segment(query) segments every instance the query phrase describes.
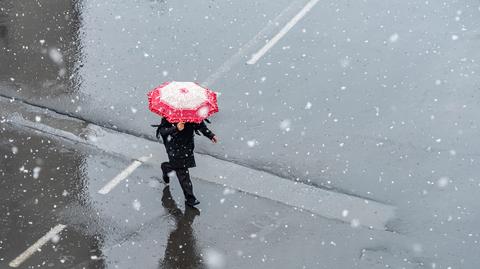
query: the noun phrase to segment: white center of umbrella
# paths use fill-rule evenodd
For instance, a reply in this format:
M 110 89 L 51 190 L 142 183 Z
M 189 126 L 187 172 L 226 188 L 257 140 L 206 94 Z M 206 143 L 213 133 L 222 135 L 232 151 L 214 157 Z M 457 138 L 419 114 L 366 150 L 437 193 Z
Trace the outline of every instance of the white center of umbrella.
M 196 109 L 202 105 L 207 99 L 206 90 L 194 83 L 190 82 L 173 82 L 165 86 L 161 91 L 161 100 L 169 105 L 174 108 L 179 109 Z

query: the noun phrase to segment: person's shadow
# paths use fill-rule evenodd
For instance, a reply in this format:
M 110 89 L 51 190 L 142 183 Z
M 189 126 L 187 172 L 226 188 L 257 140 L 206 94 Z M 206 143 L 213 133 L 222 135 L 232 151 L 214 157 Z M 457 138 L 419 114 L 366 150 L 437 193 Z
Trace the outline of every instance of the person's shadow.
M 201 256 L 196 244 L 196 239 L 192 228 L 192 224 L 196 216 L 201 215 L 198 209 L 187 206 L 184 213 L 177 206 L 171 195 L 169 185 L 163 189 L 162 204 L 163 206 L 174 220 L 176 224 L 176 228 L 172 230 L 169 236 L 165 252 L 164 259 L 160 261 L 160 268 L 176 269 L 205 268 L 203 264 Z

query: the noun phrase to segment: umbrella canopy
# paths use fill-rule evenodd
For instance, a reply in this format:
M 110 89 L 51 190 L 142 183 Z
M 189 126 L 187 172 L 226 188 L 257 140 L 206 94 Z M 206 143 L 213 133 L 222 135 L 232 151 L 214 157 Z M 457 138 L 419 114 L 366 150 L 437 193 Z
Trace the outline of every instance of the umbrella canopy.
M 148 93 L 149 109 L 153 112 L 165 118 L 170 122 L 174 123 L 179 122 L 192 122 L 199 123 L 214 113 L 218 112 L 217 98 L 216 93 L 193 82 L 181 82 L 174 81 L 170 82 L 167 82 L 159 86 Z

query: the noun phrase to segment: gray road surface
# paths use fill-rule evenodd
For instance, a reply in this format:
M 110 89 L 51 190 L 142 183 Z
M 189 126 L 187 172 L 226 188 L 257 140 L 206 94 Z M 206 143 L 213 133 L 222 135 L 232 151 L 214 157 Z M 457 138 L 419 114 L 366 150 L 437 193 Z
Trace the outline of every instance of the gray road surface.
M 1 134 L 3 138 L 0 151 L 5 163 L 0 171 L 2 178 L 2 233 L 0 257 L 1 268 L 5 267 L 23 251 L 57 224 L 62 224 L 67 226 L 53 242 L 48 242 L 41 251 L 34 254 L 19 268 L 163 268 L 238 268 L 370 268 L 392 262 L 416 269 L 423 261 L 410 249 L 416 241 L 390 232 L 351 227 L 347 224 L 330 220 L 272 201 L 250 195 L 201 180 L 194 179 L 195 190 L 202 202 L 199 212 L 185 209 L 180 188 L 174 177 L 170 187 L 158 182 L 158 167 L 142 166 L 107 195 L 98 194 L 98 190 L 119 172 L 129 165 L 129 160 L 113 156 L 97 149 L 64 139 L 4 123 Z M 375 256 L 379 253 L 388 256 L 388 261 L 381 261 Z M 394 255 L 411 258 L 406 262 Z
M 389 230 L 419 239 L 414 249 L 431 258 L 427 266 L 438 268 L 473 268 L 480 263 L 475 252 L 478 248 L 478 191 L 480 187 L 478 158 L 479 72 L 479 6 L 477 1 L 412 1 L 408 2 L 382 1 L 320 1 L 270 50 L 254 65 L 246 64 L 250 57 L 278 32 L 309 1 L 249 1 L 245 2 L 187 1 L 83 1 L 3 1 L 0 6 L 0 95 L 15 98 L 126 132 L 152 137 L 153 133 L 148 124 L 159 120 L 146 109 L 146 91 L 166 80 L 192 80 L 209 83 L 210 87 L 220 92 L 220 113 L 213 118 L 213 128 L 222 140 L 219 147 L 212 147 L 204 141 L 199 143 L 197 151 L 252 168 L 339 192 L 371 199 L 398 207 L 397 219 L 390 224 Z M 446 260 L 435 262 L 441 256 Z

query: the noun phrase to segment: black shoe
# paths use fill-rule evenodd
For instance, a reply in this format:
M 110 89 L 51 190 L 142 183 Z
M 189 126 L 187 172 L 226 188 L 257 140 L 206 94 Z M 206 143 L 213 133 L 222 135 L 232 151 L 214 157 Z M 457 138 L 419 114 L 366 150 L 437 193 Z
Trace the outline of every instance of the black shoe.
M 196 205 L 201 204 L 199 203 L 201 202 L 196 199 L 191 201 L 186 201 L 185 204 L 191 207 L 195 207 Z
M 165 184 L 169 184 L 170 182 L 170 178 L 167 176 L 165 175 L 162 177 Z

